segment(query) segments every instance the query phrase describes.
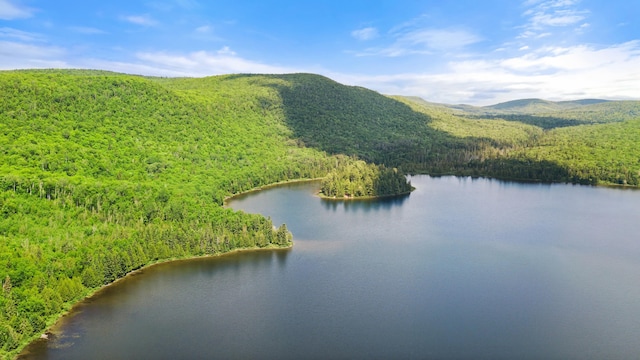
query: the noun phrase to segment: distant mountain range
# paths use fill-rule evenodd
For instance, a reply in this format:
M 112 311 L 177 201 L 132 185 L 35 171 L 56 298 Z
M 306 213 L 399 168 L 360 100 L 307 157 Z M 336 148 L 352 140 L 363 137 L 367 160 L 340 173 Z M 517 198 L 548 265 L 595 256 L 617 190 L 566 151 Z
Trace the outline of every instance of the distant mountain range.
M 552 101 L 540 99 L 520 99 L 482 107 L 463 104 L 448 104 L 428 102 L 418 97 L 404 97 L 427 108 L 438 109 L 447 109 L 460 116 L 490 118 L 501 118 L 506 120 L 522 122 L 546 128 L 562 127 L 583 124 L 589 124 L 619 122 L 636 118 L 640 116 L 640 101 L 625 100 L 617 101 L 598 99 L 583 99 L 568 101 Z
M 436 107 L 443 107 L 463 111 L 469 113 L 496 114 L 536 114 L 558 112 L 582 108 L 586 108 L 592 111 L 598 109 L 608 109 L 619 108 L 621 104 L 631 107 L 635 107 L 640 106 L 640 101 L 627 100 L 617 101 L 598 99 L 582 99 L 567 101 L 552 101 L 534 98 L 530 99 L 521 99 L 509 101 L 487 106 L 476 106 L 464 104 L 450 104 L 430 102 L 417 97 L 406 97 L 413 101 Z

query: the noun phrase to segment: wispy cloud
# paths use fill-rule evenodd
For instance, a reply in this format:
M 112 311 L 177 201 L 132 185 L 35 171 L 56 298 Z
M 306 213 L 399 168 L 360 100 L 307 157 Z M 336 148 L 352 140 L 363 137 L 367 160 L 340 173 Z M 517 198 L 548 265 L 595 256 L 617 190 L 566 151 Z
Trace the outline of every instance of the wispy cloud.
M 204 26 L 197 27 L 195 30 L 196 33 L 207 34 L 211 33 L 213 30 L 213 28 L 209 25 L 202 25 Z
M 336 79 L 344 82 L 368 87 L 389 94 L 417 95 L 431 101 L 450 103 L 469 103 L 479 105 L 486 105 L 519 98 L 542 98 L 554 100 L 565 100 L 582 98 L 629 99 L 640 99 L 640 89 L 637 85 L 640 81 L 640 40 L 600 48 L 583 45 L 564 47 L 552 47 L 536 50 L 524 55 L 488 60 L 480 59 L 450 62 L 445 71 L 434 73 L 411 73 L 375 76 L 332 74 Z
M 147 27 L 150 27 L 158 25 L 158 22 L 150 16 L 145 14 L 146 15 L 135 15 L 123 16 L 122 15 L 121 20 L 134 24 Z
M 376 28 L 372 27 L 366 27 L 361 29 L 355 30 L 351 32 L 351 36 L 358 40 L 364 41 L 373 39 L 378 37 L 379 36 L 378 31 Z
M 444 50 L 459 49 L 475 43 L 479 42 L 483 39 L 475 34 L 469 31 L 461 29 L 417 29 L 401 36 L 397 42 L 401 44 L 407 44 L 413 47 L 423 47 L 429 50 Z
M 81 26 L 69 26 L 68 29 L 75 32 L 88 35 L 94 35 L 107 34 L 107 32 L 97 28 Z
M 132 59 L 128 61 L 110 61 L 102 59 L 72 59 L 66 67 L 101 69 L 132 74 L 155 76 L 179 76 L 198 77 L 234 73 L 263 73 L 267 74 L 299 72 L 303 69 L 292 68 L 266 64 L 241 57 L 228 47 L 226 46 L 214 52 L 204 51 L 197 51 L 188 53 L 170 52 L 141 52 L 134 54 Z
M 215 52 L 198 51 L 185 54 L 181 53 L 155 52 L 143 52 L 136 54 L 136 58 L 145 64 L 155 69 L 155 75 L 164 75 L 171 74 L 175 76 L 206 76 L 219 74 L 238 73 L 287 73 L 299 71 L 300 69 L 265 64 L 240 57 L 228 47 L 226 46 Z
M 451 26 L 443 28 L 434 27 L 430 25 L 428 16 L 424 15 L 392 27 L 378 43 L 387 43 L 359 51 L 349 51 L 357 56 L 376 56 L 397 57 L 416 54 L 431 54 L 437 52 L 446 52 L 459 51 L 470 45 L 483 41 L 482 37 L 473 31 L 459 26 Z M 351 33 L 354 38 L 361 40 L 369 40 L 379 37 L 378 29 L 372 27 L 362 28 Z
M 528 8 L 522 15 L 527 19 L 527 23 L 523 26 L 524 30 L 520 36 L 524 38 L 537 37 L 542 33 L 548 33 L 548 28 L 557 28 L 577 25 L 579 29 L 582 24 L 578 26 L 590 12 L 586 10 L 578 7 L 580 0 L 546 0 L 530 1 L 524 1 L 524 6 Z
M 6 27 L 2 27 L 0 30 L 0 38 L 12 39 L 24 42 L 44 41 L 44 37 L 40 34 L 34 33 Z
M 0 19 L 5 20 L 11 20 L 31 17 L 33 15 L 34 9 L 13 3 L 13 1 L 9 0 L 0 0 Z
M 199 41 L 216 42 L 222 42 L 225 40 L 218 35 L 214 26 L 207 24 L 205 25 L 199 26 L 194 29 L 190 35 L 191 36 Z
M 57 47 L 41 45 L 28 44 L 10 41 L 0 41 L 0 69 L 13 69 L 36 68 L 66 68 L 70 66 L 63 60 L 65 53 L 64 49 Z
M 444 52 L 459 51 L 469 45 L 482 41 L 481 37 L 469 31 L 462 29 L 440 29 L 422 28 L 420 29 L 414 29 L 405 33 L 396 35 L 394 43 L 389 46 L 378 49 L 368 49 L 369 55 L 382 55 L 390 57 L 396 57 L 417 54 L 431 54 L 435 52 Z

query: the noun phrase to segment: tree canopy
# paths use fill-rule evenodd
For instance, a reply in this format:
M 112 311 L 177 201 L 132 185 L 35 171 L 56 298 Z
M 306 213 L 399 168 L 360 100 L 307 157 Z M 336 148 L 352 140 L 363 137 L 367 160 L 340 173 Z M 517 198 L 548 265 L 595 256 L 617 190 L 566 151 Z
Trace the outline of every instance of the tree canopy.
M 345 86 L 321 76 L 310 74 L 266 75 L 230 75 L 201 78 L 152 78 L 89 70 L 0 71 L 0 281 L 0 357 L 15 355 L 22 345 L 37 336 L 75 302 L 97 288 L 147 264 L 171 259 L 218 254 L 242 248 L 290 247 L 291 235 L 284 224 L 276 229 L 269 219 L 224 208 L 225 197 L 265 185 L 292 179 L 324 177 L 323 192 L 326 196 L 375 196 L 402 193 L 412 189 L 404 174 L 416 173 L 486 176 L 515 179 L 637 186 L 640 173 L 640 122 L 637 102 L 585 102 L 555 109 L 551 112 L 521 110 L 541 105 L 532 101 L 511 114 L 503 105 L 496 114 L 480 113 L 469 107 L 454 108 L 413 98 L 383 96 L 366 88 Z

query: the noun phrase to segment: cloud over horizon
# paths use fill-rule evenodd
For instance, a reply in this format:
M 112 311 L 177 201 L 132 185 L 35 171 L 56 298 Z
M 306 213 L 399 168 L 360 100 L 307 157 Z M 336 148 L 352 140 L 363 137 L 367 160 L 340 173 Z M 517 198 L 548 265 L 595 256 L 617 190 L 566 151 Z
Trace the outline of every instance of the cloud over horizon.
M 408 11 L 373 6 L 364 10 L 341 2 L 342 12 L 323 17 L 321 12 L 306 15 L 297 10 L 257 8 L 255 16 L 239 5 L 228 2 L 212 9 L 207 3 L 190 0 L 174 0 L 133 5 L 119 0 L 109 9 L 88 4 L 94 13 L 74 13 L 74 9 L 58 9 L 43 0 L 30 0 L 28 8 L 18 0 L 0 0 L 0 18 L 7 21 L 0 28 L 0 69 L 81 67 L 157 76 L 204 76 L 231 73 L 268 73 L 315 72 L 350 85 L 364 86 L 383 93 L 420 96 L 430 101 L 482 105 L 529 97 L 562 100 L 590 97 L 613 99 L 640 99 L 640 31 L 636 32 L 634 6 L 627 3 L 627 11 L 610 20 L 601 18 L 595 4 L 574 0 L 527 0 L 507 5 L 500 1 L 432 4 L 402 4 Z M 134 31 L 122 23 L 132 24 L 143 31 Z M 58 11 L 65 12 L 64 20 L 57 20 Z

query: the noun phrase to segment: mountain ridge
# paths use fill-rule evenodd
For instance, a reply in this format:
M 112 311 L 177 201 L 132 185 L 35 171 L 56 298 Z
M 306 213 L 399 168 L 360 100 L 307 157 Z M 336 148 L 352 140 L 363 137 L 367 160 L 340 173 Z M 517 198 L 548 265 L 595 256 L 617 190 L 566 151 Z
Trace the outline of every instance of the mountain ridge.
M 221 207 L 225 197 L 265 185 L 293 179 L 320 177 L 361 160 L 397 169 L 399 173 L 422 173 L 436 175 L 482 176 L 518 180 L 638 186 L 640 173 L 640 117 L 636 103 L 609 102 L 583 105 L 589 112 L 565 109 L 566 118 L 488 116 L 466 112 L 415 98 L 385 96 L 366 88 L 344 85 L 316 74 L 257 75 L 237 74 L 198 78 L 158 78 L 88 70 L 0 71 L 0 198 L 0 277 L 4 285 L 0 300 L 0 357 L 15 355 L 26 342 L 37 337 L 76 301 L 131 271 L 158 261 L 221 254 L 235 249 L 291 246 L 291 239 L 286 227 L 275 228 L 270 219 Z M 595 123 L 603 113 L 609 116 L 606 123 Z

